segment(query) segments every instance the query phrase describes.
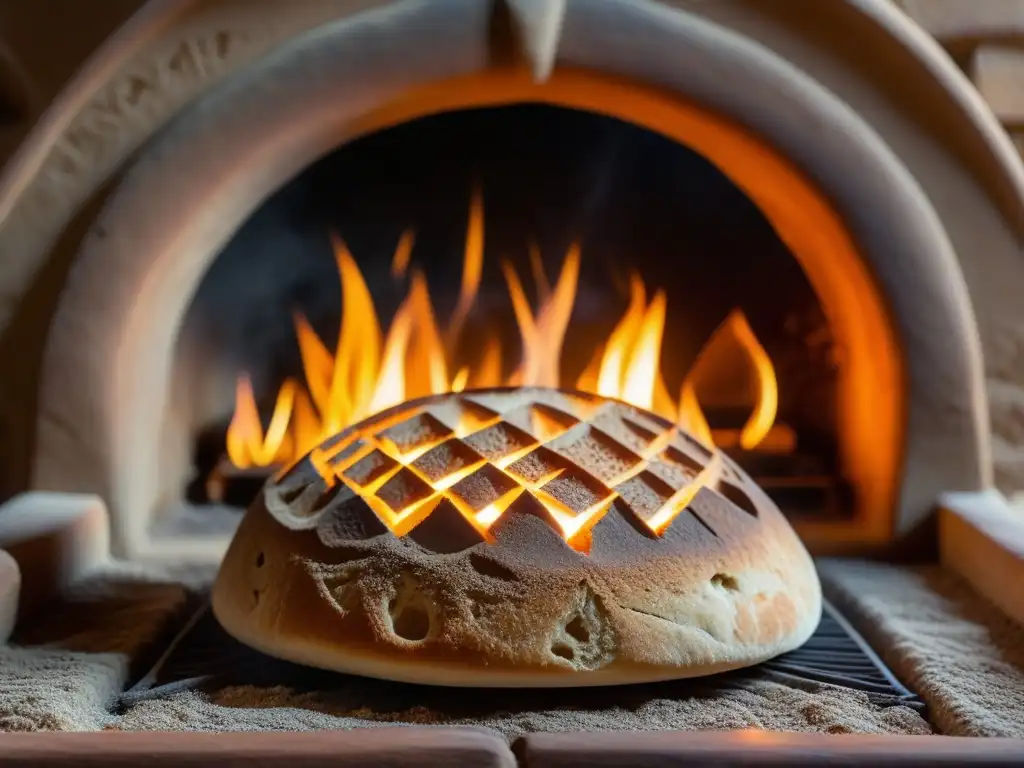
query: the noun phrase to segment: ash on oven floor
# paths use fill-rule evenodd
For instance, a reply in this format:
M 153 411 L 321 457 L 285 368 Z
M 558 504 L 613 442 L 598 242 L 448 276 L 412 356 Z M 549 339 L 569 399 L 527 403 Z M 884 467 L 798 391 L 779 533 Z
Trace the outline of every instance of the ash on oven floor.
M 412 700 L 421 706 L 466 714 L 492 710 L 495 706 L 492 689 L 454 689 L 380 681 L 354 686 L 355 677 L 306 667 L 266 656 L 234 640 L 220 627 L 206 603 L 194 609 L 188 621 L 147 673 L 122 695 L 118 705 L 122 711 L 141 701 L 163 698 L 188 689 L 210 692 L 233 686 L 285 687 L 296 692 L 328 691 L 341 694 L 350 689 L 358 700 L 352 704 L 382 710 L 406 708 Z M 862 692 L 878 707 L 904 705 L 926 717 L 924 702 L 900 683 L 837 610 L 826 601 L 820 625 L 803 647 L 752 668 L 703 678 L 620 687 L 544 689 L 543 699 L 546 706 L 627 706 L 632 698 L 701 696 L 706 697 L 758 677 L 798 688 L 821 683 Z M 537 690 L 509 689 L 502 691 L 501 708 L 525 706 L 537 701 Z

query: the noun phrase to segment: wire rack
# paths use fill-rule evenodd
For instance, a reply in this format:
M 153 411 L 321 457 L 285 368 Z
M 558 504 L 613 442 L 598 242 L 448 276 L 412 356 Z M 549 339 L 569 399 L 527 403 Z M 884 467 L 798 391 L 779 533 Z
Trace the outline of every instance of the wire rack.
M 232 686 L 287 687 L 295 692 L 329 692 L 335 701 L 351 697 L 355 706 L 369 706 L 378 711 L 399 711 L 417 706 L 460 714 L 495 709 L 493 691 L 422 686 L 375 680 L 309 668 L 264 655 L 234 640 L 218 624 L 205 597 L 197 598 L 186 612 L 187 619 L 173 638 L 155 653 L 155 662 L 120 696 L 119 709 L 124 710 L 139 702 L 171 696 L 185 690 L 214 691 Z M 821 620 L 813 636 L 801 648 L 751 668 L 704 678 L 628 686 L 584 689 L 513 689 L 502 693 L 501 710 L 559 707 L 627 706 L 643 699 L 712 695 L 743 684 L 744 679 L 761 678 L 803 689 L 822 684 L 863 692 L 876 706 L 907 706 L 927 718 L 926 703 L 897 680 L 863 639 L 831 604 L 825 601 Z

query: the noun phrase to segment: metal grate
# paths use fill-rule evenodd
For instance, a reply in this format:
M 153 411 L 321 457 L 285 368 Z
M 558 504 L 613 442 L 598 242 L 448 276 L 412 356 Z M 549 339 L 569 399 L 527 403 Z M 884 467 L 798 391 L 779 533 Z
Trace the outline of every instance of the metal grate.
M 223 631 L 205 602 L 192 611 L 190 618 L 149 671 L 119 698 L 119 706 L 122 710 L 140 701 L 164 697 L 185 689 L 214 690 L 237 685 L 264 687 L 284 686 L 297 691 L 350 691 L 356 681 L 361 687 L 360 695 L 365 705 L 369 686 L 377 687 L 369 695 L 386 706 L 401 708 L 403 700 L 452 710 L 491 706 L 492 693 L 470 689 L 448 689 L 371 680 L 315 669 L 272 658 L 239 643 Z M 844 618 L 826 600 L 820 624 L 812 637 L 800 648 L 752 668 L 707 678 L 601 689 L 544 689 L 544 705 L 578 705 L 581 700 L 597 706 L 606 700 L 609 706 L 620 704 L 644 691 L 666 697 L 680 697 L 698 692 L 705 696 L 717 686 L 734 687 L 737 676 L 762 676 L 803 688 L 809 682 L 828 684 L 866 693 L 870 701 L 880 706 L 908 706 L 926 717 L 926 705 L 921 699 L 901 684 Z M 524 688 L 507 694 L 527 701 L 532 694 Z
M 800 648 L 764 663 L 759 668 L 807 680 L 822 682 L 866 692 L 875 703 L 886 705 L 906 705 L 925 715 L 926 707 L 925 702 L 900 682 L 865 641 L 831 603 L 824 601 L 822 619 L 812 637 Z

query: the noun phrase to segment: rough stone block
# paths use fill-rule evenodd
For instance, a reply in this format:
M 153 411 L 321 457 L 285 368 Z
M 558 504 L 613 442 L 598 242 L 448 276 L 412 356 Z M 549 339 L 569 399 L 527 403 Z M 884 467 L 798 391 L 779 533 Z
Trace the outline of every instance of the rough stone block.
M 5 550 L 0 550 L 0 644 L 5 643 L 13 632 L 17 614 L 21 581 L 20 569 L 17 562 Z
M 944 43 L 1024 35 L 1024 0 L 896 0 L 897 5 L 929 33 Z
M 1024 627 L 1024 590 L 1008 586 L 1024 584 L 1024 516 L 996 490 L 978 493 L 951 493 L 942 498 L 939 521 L 942 564 L 960 575 L 980 594 Z
M 17 496 L 0 507 L 0 548 L 6 550 L 17 563 L 21 574 L 21 596 L 19 606 L 19 617 L 23 617 L 62 593 L 68 587 L 108 560 L 109 554 L 109 524 L 107 511 L 103 501 L 96 496 L 42 492 L 29 492 Z
M 1003 45 L 987 44 L 978 47 L 974 53 L 970 63 L 969 73 L 975 85 L 998 119 L 1009 127 L 1024 127 L 1024 47 L 1016 47 Z

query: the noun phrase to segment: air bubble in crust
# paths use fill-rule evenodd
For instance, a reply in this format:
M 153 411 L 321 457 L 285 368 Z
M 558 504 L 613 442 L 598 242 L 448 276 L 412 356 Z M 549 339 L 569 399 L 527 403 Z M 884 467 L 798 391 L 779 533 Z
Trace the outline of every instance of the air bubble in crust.
M 550 650 L 553 658 L 561 664 L 569 663 L 576 670 L 592 670 L 602 667 L 613 660 L 615 653 L 615 641 L 609 618 L 600 598 L 585 581 L 577 587 L 573 608 L 557 629 L 551 640 Z
M 390 628 L 394 636 L 406 642 L 417 643 L 423 642 L 434 634 L 437 621 L 436 607 L 430 597 L 423 593 L 415 579 L 405 574 L 394 596 L 387 605 Z

